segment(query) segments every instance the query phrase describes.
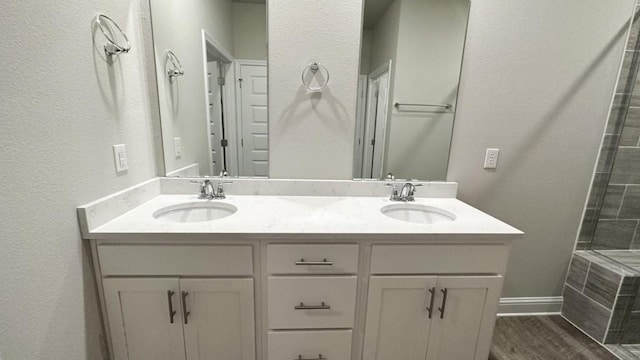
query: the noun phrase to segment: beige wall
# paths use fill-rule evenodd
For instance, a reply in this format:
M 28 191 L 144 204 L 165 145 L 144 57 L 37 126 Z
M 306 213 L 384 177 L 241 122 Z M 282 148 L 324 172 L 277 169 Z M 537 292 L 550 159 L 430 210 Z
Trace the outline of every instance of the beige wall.
M 0 2 L 0 32 L 7 35 L 0 37 L 0 47 L 5 51 L 2 62 L 5 71 L 0 86 L 0 250 L 2 257 L 0 264 L 0 358 L 8 360 L 99 360 L 101 331 L 94 279 L 88 260 L 87 249 L 80 237 L 76 213 L 77 206 L 156 176 L 153 140 L 157 139 L 151 118 L 157 119 L 157 105 L 147 82 L 147 69 L 153 69 L 153 63 L 145 62 L 145 55 L 153 59 L 151 48 L 144 48 L 142 28 L 148 29 L 149 16 L 139 17 L 138 2 L 121 0 L 109 1 L 84 0 L 61 3 L 25 0 Z M 113 17 L 128 35 L 132 45 L 131 52 L 114 58 L 112 65 L 105 61 L 102 46 L 106 41 L 91 25 L 93 17 L 102 12 Z M 126 143 L 129 163 L 128 173 L 115 175 L 112 144 Z
M 390 105 L 395 103 L 434 104 L 456 104 L 456 99 L 469 10 L 469 0 L 396 0 L 400 5 L 399 28 L 394 70 L 392 79 L 393 89 Z M 427 112 L 400 112 L 392 108 L 388 129 L 383 174 L 391 172 L 402 178 L 441 180 L 446 179 L 449 149 L 454 118 L 453 112 L 445 111 L 435 108 Z
M 154 155 L 154 97 L 149 94 L 146 72 L 154 65 L 144 61 L 142 27 L 149 17 L 139 18 L 137 3 L 126 1 L 71 1 L 64 5 L 27 0 L 0 3 L 1 30 L 0 46 L 12 52 L 2 60 L 6 71 L 0 85 L 0 168 L 0 219 L 9 219 L 0 226 L 2 290 L 0 300 L 0 357 L 4 359 L 100 359 L 100 331 L 94 283 L 77 225 L 76 206 L 155 176 Z M 526 231 L 526 239 L 514 245 L 504 296 L 542 296 L 559 295 L 596 158 L 624 41 L 623 27 L 632 9 L 632 0 L 613 3 L 590 0 L 550 1 L 503 0 L 488 2 L 474 0 L 448 179 L 460 182 L 460 198 Z M 319 16 L 305 19 L 305 25 L 324 30 L 326 17 L 333 19 L 327 28 L 346 34 L 326 48 L 328 34 L 321 30 L 319 37 L 294 36 L 293 46 L 286 44 L 291 32 L 280 26 L 271 24 L 274 36 L 270 61 L 283 66 L 273 66 L 271 84 L 272 163 L 275 177 L 350 178 L 359 32 L 359 5 L 337 0 L 330 10 L 312 9 Z M 120 22 L 132 42 L 133 50 L 108 65 L 100 47 L 94 49 L 88 23 L 99 12 L 105 12 Z M 322 97 L 307 95 L 299 89 L 299 70 L 311 60 L 319 60 L 327 65 L 337 79 Z M 124 175 L 115 175 L 111 144 L 127 144 L 130 170 Z M 493 172 L 481 169 L 485 147 L 498 147 L 502 149 L 499 169 Z M 275 6 L 276 14 L 299 15 L 308 11 L 291 2 L 291 11 Z M 337 6 L 343 15 L 328 17 Z M 105 41 L 94 31 L 97 45 Z
M 234 57 L 238 59 L 259 60 L 267 60 L 267 25 L 266 4 L 238 3 L 233 3 L 233 31 Z
M 370 67 L 371 52 L 372 40 L 372 30 L 363 30 L 362 34 L 360 56 L 360 69 L 359 74 L 364 75 L 369 74 L 371 70 Z
M 195 163 L 199 164 L 201 174 L 209 174 L 209 136 L 206 116 L 207 102 L 205 91 L 202 45 L 202 28 L 228 52 L 233 55 L 234 49 L 232 19 L 232 0 L 195 0 L 187 1 L 165 0 L 150 0 L 154 31 L 159 97 L 161 109 L 163 142 L 167 173 Z M 165 55 L 168 50 L 172 50 L 180 60 L 185 71 L 184 75 L 170 81 L 165 71 Z M 173 138 L 178 136 L 181 140 L 182 157 L 175 157 Z
M 391 66 L 395 66 L 396 55 L 397 51 L 398 43 L 400 15 L 400 5 L 401 1 L 396 0 L 379 20 L 371 31 L 371 45 L 369 65 L 369 72 L 374 71 L 384 65 L 388 64 L 389 60 L 395 61 Z
M 627 30 L 626 23 L 632 12 L 633 0 L 606 2 L 595 0 L 573 0 L 560 2 L 552 0 L 525 1 L 499 0 L 489 2 L 472 0 L 469 29 L 448 175 L 448 180 L 459 182 L 459 198 L 523 230 L 526 234 L 525 239 L 514 244 L 504 290 L 504 296 L 549 296 L 560 295 L 595 164 L 620 63 Z M 483 170 L 483 157 L 488 146 L 501 149 L 498 170 Z
M 313 1 L 283 0 L 270 2 L 268 10 L 269 16 L 269 150 L 270 176 L 274 178 L 303 178 L 352 179 L 353 146 L 361 27 L 362 0 L 333 0 Z M 308 94 L 301 80 L 301 72 L 311 61 L 318 61 L 330 71 L 330 84 L 324 92 Z

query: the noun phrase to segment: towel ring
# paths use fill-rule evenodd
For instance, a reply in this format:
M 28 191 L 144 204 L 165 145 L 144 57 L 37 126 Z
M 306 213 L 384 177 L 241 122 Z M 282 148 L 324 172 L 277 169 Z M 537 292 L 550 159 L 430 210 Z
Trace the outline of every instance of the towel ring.
M 311 92 L 321 92 L 327 87 L 329 80 L 330 75 L 328 69 L 324 66 L 316 62 L 312 62 L 303 69 L 301 78 L 303 83 L 307 89 Z M 313 87 L 305 81 L 305 76 L 307 73 L 307 71 L 311 71 L 311 73 L 315 75 L 320 69 L 323 69 L 327 76 L 324 83 L 318 87 Z
M 126 35 L 116 22 L 108 16 L 103 14 L 98 14 L 95 19 L 95 20 L 103 34 L 108 41 L 104 46 L 105 53 L 110 56 L 113 55 L 117 55 L 121 53 L 127 53 L 131 49 L 131 45 Z M 104 25 L 102 21 L 103 19 L 111 23 L 121 34 L 126 44 L 123 46 L 117 43 L 115 39 L 110 36 L 110 32 L 106 30 Z
M 182 76 L 184 75 L 184 71 L 180 61 L 179 60 L 175 54 L 170 50 L 169 49 L 166 53 L 166 57 L 165 64 L 169 61 L 171 66 L 167 66 L 167 73 L 170 79 L 174 78 L 175 77 Z

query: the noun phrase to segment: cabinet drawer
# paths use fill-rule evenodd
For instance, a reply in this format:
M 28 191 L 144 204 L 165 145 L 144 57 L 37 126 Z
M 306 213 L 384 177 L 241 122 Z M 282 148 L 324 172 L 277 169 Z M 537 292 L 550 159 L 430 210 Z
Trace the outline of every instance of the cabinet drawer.
M 376 245 L 372 246 L 371 274 L 401 274 L 468 273 L 497 273 L 501 274 L 505 272 L 508 256 L 508 247 L 503 245 Z
M 355 275 L 346 277 L 292 277 L 286 278 L 270 277 L 268 281 L 268 321 L 270 329 L 335 328 L 352 328 L 354 321 L 355 302 L 357 281 Z
M 332 330 L 330 331 L 297 331 L 275 332 L 272 331 L 268 333 L 268 360 L 295 360 L 301 358 L 319 360 L 321 354 L 322 359 L 337 360 L 350 360 L 351 356 L 352 330 Z
M 357 273 L 358 260 L 358 245 L 354 244 L 274 244 L 267 247 L 267 265 L 268 273 L 273 274 L 353 274 Z
M 248 245 L 233 246 L 211 245 L 99 245 L 98 250 L 101 271 L 104 276 L 135 275 L 191 275 L 195 276 L 206 275 L 253 275 L 252 246 Z

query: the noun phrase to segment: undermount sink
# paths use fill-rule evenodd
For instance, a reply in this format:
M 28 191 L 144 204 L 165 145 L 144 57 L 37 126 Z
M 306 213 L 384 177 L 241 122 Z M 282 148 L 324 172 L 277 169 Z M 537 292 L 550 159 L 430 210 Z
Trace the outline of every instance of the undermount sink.
M 455 214 L 440 208 L 420 204 L 402 203 L 384 206 L 380 210 L 383 214 L 394 219 L 409 222 L 423 224 L 431 224 L 443 222 L 454 221 L 456 218 Z
M 153 217 L 157 219 L 172 222 L 180 223 L 203 222 L 215 220 L 227 217 L 233 214 L 237 211 L 237 207 L 228 203 L 216 202 L 192 202 L 168 206 L 160 209 L 153 213 Z

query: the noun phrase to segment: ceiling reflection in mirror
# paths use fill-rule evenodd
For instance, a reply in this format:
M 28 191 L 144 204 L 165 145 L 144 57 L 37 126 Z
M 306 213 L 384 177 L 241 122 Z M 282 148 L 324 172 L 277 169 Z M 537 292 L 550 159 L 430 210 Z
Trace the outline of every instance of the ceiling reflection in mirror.
M 469 10 L 469 0 L 365 0 L 357 103 L 353 170 L 354 178 L 380 178 L 445 180 L 447 169 Z
M 218 175 L 268 177 L 267 51 L 266 2 L 258 0 L 150 0 L 165 166 L 166 176 L 214 176 Z

